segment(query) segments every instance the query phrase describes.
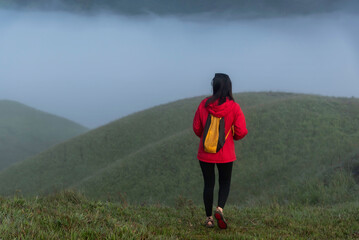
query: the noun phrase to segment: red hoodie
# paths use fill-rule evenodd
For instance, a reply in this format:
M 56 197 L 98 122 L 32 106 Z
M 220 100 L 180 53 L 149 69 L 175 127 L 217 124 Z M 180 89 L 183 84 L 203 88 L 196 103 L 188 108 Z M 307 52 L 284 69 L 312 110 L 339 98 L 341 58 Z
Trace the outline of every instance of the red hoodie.
M 234 140 L 238 140 L 244 138 L 248 132 L 246 126 L 245 117 L 239 105 L 232 100 L 228 100 L 224 103 L 218 106 L 218 100 L 212 103 L 205 107 L 205 104 L 208 98 L 205 98 L 200 104 L 195 114 L 193 122 L 193 130 L 197 136 L 201 138 L 198 150 L 198 154 L 197 157 L 200 161 L 214 163 L 225 163 L 235 161 L 236 157 L 234 144 Z M 219 152 L 215 153 L 208 153 L 204 151 L 203 142 L 203 132 L 206 121 L 209 113 L 216 117 L 224 117 L 225 123 L 225 133 L 229 132 L 233 124 L 234 128 L 234 135 L 230 133 L 226 140 L 224 145 Z

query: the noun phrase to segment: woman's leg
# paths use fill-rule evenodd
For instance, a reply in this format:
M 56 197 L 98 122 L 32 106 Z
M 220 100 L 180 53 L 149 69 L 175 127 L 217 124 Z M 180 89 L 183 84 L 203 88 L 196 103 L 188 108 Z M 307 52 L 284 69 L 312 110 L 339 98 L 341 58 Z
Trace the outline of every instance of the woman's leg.
M 230 189 L 231 179 L 232 170 L 233 162 L 228 162 L 230 163 L 217 163 L 217 165 L 219 176 L 219 187 L 218 204 L 218 208 L 219 206 L 222 210 L 223 209 L 227 200 L 229 193 Z
M 204 180 L 204 184 L 203 199 L 205 207 L 207 217 L 212 216 L 213 199 L 213 195 L 215 182 L 215 174 L 214 163 L 208 163 L 200 161 L 199 160 Z

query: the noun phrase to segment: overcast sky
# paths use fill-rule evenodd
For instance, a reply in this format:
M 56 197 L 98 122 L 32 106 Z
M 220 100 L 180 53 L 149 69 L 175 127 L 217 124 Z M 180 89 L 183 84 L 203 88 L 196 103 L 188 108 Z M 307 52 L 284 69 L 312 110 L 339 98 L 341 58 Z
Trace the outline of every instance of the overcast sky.
M 210 82 L 215 72 L 226 72 L 233 79 L 233 92 L 254 91 L 282 91 L 308 93 L 335 96 L 359 97 L 359 16 L 335 14 L 274 19 L 226 21 L 222 20 L 191 21 L 187 19 L 148 17 L 140 19 L 105 15 L 90 17 L 61 13 L 17 12 L 0 10 L 0 99 L 15 100 L 44 111 L 65 117 L 91 128 L 102 125 L 134 112 L 156 105 L 188 97 L 211 94 Z

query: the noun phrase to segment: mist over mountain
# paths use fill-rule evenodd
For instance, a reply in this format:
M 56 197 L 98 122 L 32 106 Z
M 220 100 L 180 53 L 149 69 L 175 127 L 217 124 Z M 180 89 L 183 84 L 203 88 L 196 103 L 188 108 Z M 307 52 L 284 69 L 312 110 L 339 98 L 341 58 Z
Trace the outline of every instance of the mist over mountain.
M 88 127 L 97 127 L 124 116 L 153 106 L 188 97 L 211 94 L 210 82 L 215 72 L 225 72 L 232 78 L 234 92 L 253 91 L 284 91 L 327 95 L 332 96 L 359 97 L 359 35 L 357 29 L 359 22 L 359 15 L 337 13 L 258 19 L 227 20 L 216 18 L 200 21 L 170 16 L 161 17 L 155 16 L 128 17 L 104 13 L 94 16 L 87 16 L 62 12 L 40 11 L 20 11 L 0 10 L 0 96 L 27 104 L 41 110 L 71 119 Z
M 290 0 L 223 0 L 219 1 L 215 0 L 158 0 L 84 0 L 80 1 L 66 0 L 3 0 L 0 6 L 21 9 L 61 10 L 66 11 L 88 13 L 94 13 L 100 11 L 110 11 L 108 12 L 130 15 L 137 15 L 150 13 L 160 15 L 177 15 L 200 14 L 206 13 L 213 17 L 223 16 L 238 17 L 257 17 L 286 16 L 296 14 L 309 14 L 325 12 L 340 11 L 346 11 L 357 12 L 359 8 L 358 2 L 354 0 L 318 0 L 314 1 L 306 0 L 298 0 L 294 1 Z

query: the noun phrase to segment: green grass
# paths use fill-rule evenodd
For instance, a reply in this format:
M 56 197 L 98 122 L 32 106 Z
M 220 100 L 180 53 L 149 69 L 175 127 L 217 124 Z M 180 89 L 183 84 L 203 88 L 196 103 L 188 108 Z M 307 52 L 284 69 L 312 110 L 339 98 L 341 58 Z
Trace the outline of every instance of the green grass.
M 158 205 L 130 205 L 125 202 L 116 203 L 97 201 L 90 201 L 80 194 L 70 191 L 66 191 L 44 197 L 28 198 L 16 197 L 0 199 L 0 233 L 1 239 L 359 239 L 359 203 L 355 202 L 325 206 L 313 206 L 295 205 L 281 206 L 275 203 L 269 206 L 241 207 L 230 205 L 225 208 L 225 213 L 229 226 L 227 230 L 221 230 L 217 227 L 210 229 L 203 227 L 204 217 L 204 209 L 200 206 L 195 205 L 188 199 L 177 199 L 176 207 L 169 207 Z
M 50 147 L 87 131 L 87 128 L 63 118 L 37 110 L 17 102 L 6 100 L 0 100 L 0 171 L 17 162 L 24 160 L 45 150 Z
M 179 195 L 193 200 L 195 204 L 200 204 L 203 182 L 196 154 L 199 140 L 192 131 L 192 122 L 195 110 L 203 97 L 197 97 L 165 104 L 127 116 L 58 145 L 0 173 L 0 194 L 9 195 L 19 192 L 25 196 L 45 194 L 64 189 L 76 189 L 91 199 L 100 200 L 120 201 L 124 197 L 132 204 L 152 204 L 157 203 L 174 205 Z M 283 205 L 294 204 L 326 205 L 359 200 L 359 98 L 338 98 L 299 94 L 268 92 L 235 94 L 235 98 L 240 104 L 246 117 L 249 133 L 243 140 L 236 143 L 237 160 L 234 165 L 229 204 L 245 206 L 255 206 L 274 203 Z

